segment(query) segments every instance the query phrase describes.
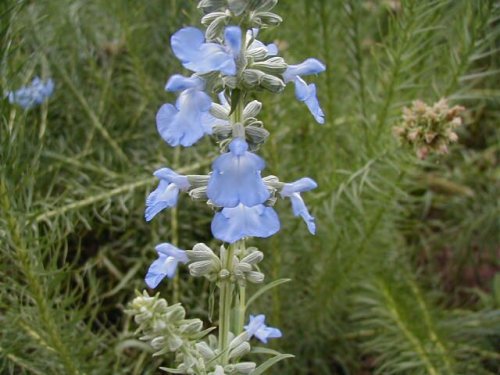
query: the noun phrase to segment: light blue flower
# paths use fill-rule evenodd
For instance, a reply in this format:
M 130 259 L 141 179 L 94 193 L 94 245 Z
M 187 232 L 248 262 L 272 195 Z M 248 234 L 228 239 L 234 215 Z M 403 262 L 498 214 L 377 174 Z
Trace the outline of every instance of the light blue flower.
M 186 191 L 190 186 L 189 182 L 187 177 L 178 174 L 168 168 L 162 168 L 154 172 L 154 176 L 158 177 L 160 180 L 158 187 L 147 196 L 145 216 L 146 221 L 150 221 L 161 211 L 166 208 L 175 206 L 177 204 L 178 196 L 180 191 Z
M 241 29 L 236 26 L 228 26 L 225 30 L 225 45 L 221 45 L 217 43 L 206 42 L 204 34 L 201 30 L 193 27 L 185 27 L 178 31 L 172 36 L 171 41 L 172 48 L 175 55 L 182 63 L 185 68 L 200 74 L 203 74 L 214 71 L 219 71 L 226 75 L 235 75 L 237 69 L 235 60 L 240 53 L 241 45 Z
M 10 91 L 7 95 L 10 103 L 19 105 L 25 109 L 31 108 L 42 103 L 49 97 L 53 94 L 54 87 L 54 83 L 52 79 L 49 79 L 43 82 L 39 77 L 35 77 L 30 84 L 30 85 L 22 87 L 14 92 Z
M 224 154 L 220 156 L 214 161 L 212 166 L 213 170 L 208 183 L 207 190 L 207 196 L 217 205 L 223 207 L 234 207 L 241 203 L 246 206 L 253 206 L 263 203 L 269 198 L 270 194 L 263 182 L 261 178 L 261 172 L 265 166 L 264 160 L 255 154 L 247 151 L 249 146 L 243 138 L 236 138 L 230 143 L 229 148 L 230 152 Z
M 158 112 L 156 117 L 157 129 L 161 136 L 170 146 L 174 147 L 180 145 L 187 147 L 191 146 L 206 134 L 211 134 L 212 128 L 212 117 L 209 111 L 212 104 L 211 98 L 205 93 L 196 86 L 183 90 L 177 100 L 175 106 L 170 103 L 162 105 Z M 172 86 L 178 89 L 182 83 L 178 82 L 171 83 L 171 86 L 168 82 L 166 87 L 172 90 Z
M 301 216 L 307 225 L 308 229 L 311 234 L 315 234 L 316 229 L 315 220 L 313 216 L 311 216 L 300 194 L 302 192 L 310 191 L 318 186 L 315 181 L 309 178 L 303 178 L 292 183 L 285 183 L 280 193 L 281 197 L 285 198 L 286 197 L 290 198 L 292 204 L 292 208 L 295 216 Z
M 293 81 L 295 85 L 295 95 L 298 100 L 304 102 L 318 123 L 323 124 L 324 122 L 324 114 L 319 104 L 316 93 L 316 84 L 308 84 L 300 77 L 303 75 L 317 74 L 322 72 L 326 69 L 325 65 L 318 60 L 310 57 L 300 64 L 296 65 L 289 65 L 283 76 L 285 83 Z
M 280 330 L 276 328 L 265 326 L 265 315 L 260 314 L 256 316 L 250 315 L 249 320 L 250 318 L 248 325 L 245 325 L 244 328 L 250 336 L 250 337 L 254 336 L 262 342 L 266 344 L 269 338 L 281 338 L 282 334 Z
M 156 250 L 158 254 L 158 259 L 153 262 L 149 268 L 145 280 L 146 284 L 151 288 L 156 288 L 161 281 L 166 277 L 170 278 L 174 277 L 179 263 L 188 263 L 188 257 L 185 251 L 178 248 L 168 243 L 163 243 L 156 246 Z
M 251 42 L 247 48 L 248 52 L 254 50 L 258 48 L 264 48 L 267 52 L 267 56 L 276 56 L 278 53 L 278 47 L 273 43 L 266 45 L 262 42 L 256 39 L 257 35 L 258 35 L 259 29 L 255 28 L 252 29 L 247 31 L 247 40 L 251 40 Z
M 277 214 L 273 208 L 265 206 L 261 204 L 252 207 L 248 207 L 242 204 L 232 208 L 225 208 L 221 211 L 215 214 L 211 227 L 214 237 L 224 242 L 233 243 L 245 237 L 254 237 L 267 238 L 278 232 L 280 228 L 280 222 Z

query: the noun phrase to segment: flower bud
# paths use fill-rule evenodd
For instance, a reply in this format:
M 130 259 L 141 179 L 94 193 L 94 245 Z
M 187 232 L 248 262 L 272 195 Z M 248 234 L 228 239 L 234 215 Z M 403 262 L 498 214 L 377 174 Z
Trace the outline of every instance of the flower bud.
M 207 200 L 207 198 L 208 198 L 206 193 L 207 191 L 207 187 L 205 186 L 203 187 L 201 187 L 193 189 L 189 191 L 189 194 L 192 199 L 199 200 Z
M 250 374 L 255 370 L 256 366 L 257 365 L 253 362 L 241 362 L 239 363 L 234 365 L 236 372 L 242 374 Z
M 232 339 L 229 345 L 229 351 L 233 350 L 243 343 L 248 341 L 250 338 L 250 337 L 247 331 L 244 331 L 237 336 Z
M 203 10 L 208 13 L 215 11 L 225 7 L 226 5 L 226 0 L 201 0 L 198 4 L 198 8 L 204 9 Z
M 181 334 L 190 335 L 192 335 L 201 331 L 203 327 L 203 322 L 199 319 L 190 319 L 188 322 L 180 326 L 180 330 L 179 330 Z
M 240 262 L 236 267 L 235 272 L 241 272 L 242 274 L 245 273 L 249 272 L 252 270 L 252 266 L 249 264 L 244 262 Z
M 207 14 L 206 15 L 202 17 L 201 22 L 203 25 L 208 26 L 209 25 L 218 18 L 221 17 L 226 16 L 226 13 L 221 11 L 217 12 L 214 12 Z
M 256 12 L 251 19 L 252 26 L 255 27 L 268 27 L 275 26 L 279 25 L 282 21 L 281 17 L 274 13 L 268 12 Z
M 280 78 L 267 74 L 266 73 L 263 77 L 261 84 L 262 87 L 274 93 L 281 92 L 285 88 L 285 84 Z
M 249 282 L 254 283 L 261 283 L 263 282 L 265 277 L 263 273 L 255 271 L 251 271 L 246 274 L 246 278 Z
M 181 320 L 185 318 L 185 311 L 183 307 L 179 304 L 178 304 L 171 306 L 170 311 L 167 312 L 167 319 L 171 322 L 175 322 Z
M 256 100 L 253 100 L 246 105 L 243 111 L 243 118 L 246 119 L 252 117 L 256 117 L 260 112 L 262 108 L 262 103 Z
M 259 47 L 257 48 L 253 48 L 249 50 L 247 50 L 247 57 L 252 59 L 255 61 L 259 61 L 264 59 L 268 56 L 268 52 L 267 48 L 263 47 Z
M 263 260 L 264 256 L 264 254 L 260 251 L 256 250 L 258 251 L 254 251 L 248 255 L 244 257 L 241 261 L 247 263 L 251 265 L 257 264 Z
M 202 261 L 199 261 L 189 264 L 188 269 L 189 267 L 190 274 L 195 277 L 198 277 L 206 275 L 216 270 L 216 265 L 214 265 L 214 261 L 212 260 L 206 260 Z
M 209 175 L 187 175 L 188 181 L 191 187 L 195 188 L 200 187 L 207 186 L 209 179 Z
M 229 355 L 229 359 L 238 358 L 239 358 L 250 352 L 251 348 L 250 344 L 248 342 L 244 342 L 230 350 Z
M 278 0 L 259 0 L 258 3 L 259 4 L 255 6 L 255 10 L 262 11 L 268 11 L 274 8 L 278 2 Z
M 217 17 L 213 20 L 207 28 L 206 32 L 205 33 L 206 39 L 209 41 L 217 39 L 220 35 L 222 35 L 224 29 L 227 24 L 228 20 L 228 17 L 223 13 L 225 15 Z
M 280 74 L 284 73 L 288 66 L 282 57 L 272 57 L 264 61 L 252 63 L 252 68 L 260 70 L 266 73 L 273 74 Z
M 203 356 L 205 360 L 209 360 L 213 358 L 215 355 L 215 353 L 209 346 L 206 342 L 202 341 L 195 344 L 195 346 L 199 353 Z
M 210 113 L 215 117 L 219 119 L 225 120 L 229 120 L 229 112 L 227 108 L 217 103 L 212 103 L 210 110 Z
M 183 340 L 177 335 L 173 334 L 167 338 L 167 346 L 169 350 L 173 352 L 180 348 L 182 346 L 183 342 Z
M 166 343 L 165 345 L 166 341 L 165 338 L 161 336 L 160 336 L 158 337 L 157 337 L 152 340 L 151 340 L 150 344 L 155 350 L 159 350 L 165 347 Z

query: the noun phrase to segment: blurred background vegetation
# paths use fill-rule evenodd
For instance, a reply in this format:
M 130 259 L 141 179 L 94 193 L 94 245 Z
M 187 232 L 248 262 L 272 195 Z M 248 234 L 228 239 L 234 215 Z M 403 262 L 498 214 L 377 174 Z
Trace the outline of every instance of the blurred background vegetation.
M 498 374 L 500 370 L 500 302 L 498 197 L 499 177 L 498 160 L 500 9 L 498 2 L 483 0 L 379 0 L 282 0 L 275 11 L 285 19 L 280 28 L 263 31 L 259 39 L 277 42 L 288 63 L 296 63 L 313 56 L 327 63 L 327 71 L 315 79 L 328 122 L 319 127 L 289 88 L 281 95 L 260 95 L 264 105 L 262 119 L 272 135 L 261 151 L 268 164 L 267 172 L 289 182 L 306 175 L 318 180 L 319 188 L 305 197 L 318 223 L 318 235 L 311 237 L 300 219 L 293 218 L 287 202 L 277 204 L 284 228 L 269 241 L 253 241 L 266 255 L 264 266 L 268 281 L 287 276 L 294 280 L 267 295 L 250 311 L 267 313 L 270 325 L 280 327 L 285 336 L 271 345 L 297 356 L 273 370 L 272 374 Z M 149 349 L 134 338 L 135 325 L 122 309 L 144 285 L 145 269 L 156 256 L 153 246 L 162 241 L 178 241 L 182 249 L 199 242 L 211 243 L 209 208 L 184 196 L 177 207 L 147 225 L 143 218 L 145 196 L 157 185 L 151 172 L 163 166 L 190 173 L 206 173 L 216 150 L 210 138 L 182 152 L 168 147 L 156 133 L 154 116 L 160 105 L 175 98 L 162 90 L 167 79 L 182 68 L 169 49 L 169 36 L 183 25 L 200 25 L 196 1 L 144 0 L 7 0 L 0 2 L 0 92 L 5 93 L 31 81 L 34 76 L 53 77 L 57 89 L 48 103 L 27 112 L 0 100 L 0 374 L 156 374 L 159 360 L 151 358 Z M 446 155 L 419 161 L 413 151 L 400 147 L 392 136 L 392 127 L 398 123 L 404 106 L 419 98 L 430 104 L 444 97 L 467 108 L 464 125 L 459 131 L 459 142 Z M 208 284 L 188 277 L 184 270 L 176 282 L 165 282 L 158 288 L 164 298 L 183 301 L 191 316 L 207 319 Z

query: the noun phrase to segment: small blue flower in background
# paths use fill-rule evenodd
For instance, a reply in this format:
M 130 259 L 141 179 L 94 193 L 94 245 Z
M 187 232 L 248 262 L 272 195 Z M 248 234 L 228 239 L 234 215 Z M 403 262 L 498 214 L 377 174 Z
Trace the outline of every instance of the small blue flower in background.
M 7 95 L 10 103 L 19 105 L 25 109 L 28 109 L 41 104 L 49 97 L 53 94 L 54 88 L 54 83 L 52 79 L 49 79 L 43 82 L 39 77 L 35 77 L 30 84 L 31 85 L 21 87 L 21 88 L 15 91 L 10 91 Z
M 177 204 L 178 196 L 180 190 L 187 190 L 190 186 L 189 182 L 187 177 L 178 174 L 168 168 L 162 168 L 154 172 L 154 176 L 158 177 L 160 180 L 158 187 L 154 191 L 150 193 L 146 200 L 146 208 L 145 215 L 146 221 L 149 221 L 161 211 L 166 208 L 175 206 Z
M 285 83 L 293 81 L 295 85 L 295 95 L 298 100 L 304 102 L 318 123 L 323 124 L 324 122 L 324 114 L 319 104 L 316 94 L 316 84 L 308 84 L 300 77 L 303 75 L 308 75 L 321 73 L 326 69 L 325 65 L 318 60 L 310 57 L 300 64 L 296 65 L 289 65 L 283 76 Z
M 236 138 L 229 145 L 230 152 L 224 154 L 220 156 L 214 161 L 212 166 L 213 170 L 208 183 L 207 190 L 207 196 L 217 205 L 224 207 L 234 207 L 241 203 L 247 206 L 254 206 L 263 203 L 269 198 L 270 194 L 268 190 L 262 181 L 260 172 L 264 169 L 265 165 L 264 160 L 255 154 L 247 151 L 249 146 L 244 139 Z
M 187 147 L 191 146 L 206 134 L 211 134 L 214 120 L 213 116 L 209 112 L 212 104 L 212 100 L 203 90 L 205 86 L 204 80 L 199 77 L 194 76 L 187 78 L 180 75 L 175 75 L 170 78 L 165 87 L 167 91 L 182 91 L 177 100 L 175 106 L 171 104 L 164 104 L 159 110 L 156 117 L 157 129 L 161 136 L 169 145 L 174 147 L 180 145 Z
M 225 242 L 232 243 L 246 237 L 255 237 L 266 238 L 271 236 L 278 232 L 280 228 L 280 222 L 277 214 L 273 208 L 265 206 L 261 204 L 251 207 L 241 204 L 233 208 L 225 208 L 221 211 L 215 214 L 212 222 L 211 229 L 214 237 Z
M 302 192 L 310 191 L 318 186 L 315 181 L 309 178 L 303 178 L 292 183 L 286 183 L 280 192 L 280 194 L 283 198 L 287 197 L 290 198 L 292 204 L 292 208 L 295 216 L 301 216 L 307 225 L 308 229 L 311 234 L 315 234 L 316 228 L 315 221 L 314 217 L 310 215 L 308 210 L 300 194 Z
M 171 44 L 174 54 L 182 63 L 185 68 L 200 74 L 204 74 L 214 71 L 219 71 L 226 75 L 235 75 L 237 69 L 235 60 L 240 53 L 241 45 L 241 29 L 236 26 L 230 26 L 225 28 L 225 45 L 221 45 L 216 43 L 205 42 L 205 37 L 202 31 L 194 27 L 185 27 L 175 33 L 171 38 Z
M 245 329 L 250 336 L 250 337 L 254 336 L 262 342 L 266 344 L 269 338 L 281 338 L 282 334 L 280 330 L 276 328 L 265 326 L 265 315 L 261 314 L 256 316 L 250 315 L 249 320 L 249 324 L 244 326 Z
M 158 259 L 153 262 L 149 268 L 145 280 L 146 284 L 151 288 L 156 288 L 161 281 L 166 277 L 170 278 L 174 277 L 179 263 L 188 263 L 188 257 L 185 251 L 178 248 L 168 243 L 163 243 L 155 247 L 158 254 Z

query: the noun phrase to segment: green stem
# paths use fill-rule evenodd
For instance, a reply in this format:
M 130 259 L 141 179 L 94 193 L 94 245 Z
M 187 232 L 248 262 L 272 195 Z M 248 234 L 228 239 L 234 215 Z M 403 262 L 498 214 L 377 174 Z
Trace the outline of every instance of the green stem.
M 171 241 L 174 246 L 178 247 L 179 245 L 178 215 L 178 211 L 177 206 L 174 206 L 171 211 L 171 218 L 170 222 L 171 228 Z M 180 290 L 180 286 L 179 273 L 177 273 L 174 278 L 172 283 L 173 287 L 173 292 L 172 299 L 174 304 L 179 302 Z M 173 162 L 173 167 L 176 168 L 178 167 L 180 155 L 180 148 L 178 147 L 174 149 Z
M 220 282 L 219 318 L 219 350 L 224 353 L 221 358 L 224 366 L 228 361 L 228 355 L 227 348 L 229 344 L 229 331 L 231 316 L 232 297 L 234 286 L 231 278 L 234 250 L 237 245 L 231 245 L 228 250 L 224 254 L 222 261 L 224 266 L 224 269 L 228 271 L 229 275 L 225 279 Z
M 245 320 L 246 306 L 246 287 L 244 283 L 240 283 L 238 288 L 239 292 L 238 295 L 237 306 L 235 306 L 235 315 L 234 333 L 237 335 L 243 332 L 243 328 Z M 246 246 L 244 239 L 237 242 L 236 245 L 239 249 L 239 253 L 243 255 L 245 254 Z

